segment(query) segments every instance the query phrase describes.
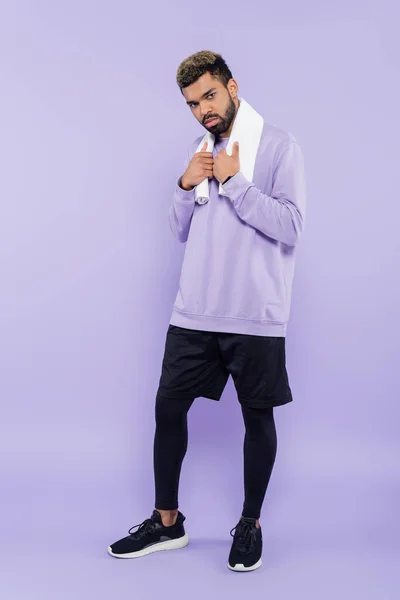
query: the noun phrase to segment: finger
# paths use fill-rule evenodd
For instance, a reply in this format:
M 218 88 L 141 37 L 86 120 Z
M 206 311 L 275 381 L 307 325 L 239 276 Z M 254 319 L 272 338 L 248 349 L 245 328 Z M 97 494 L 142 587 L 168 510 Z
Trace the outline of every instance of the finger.
M 200 151 L 201 152 L 205 152 L 207 148 L 208 142 L 207 144 L 207 140 L 203 145 Z
M 233 153 L 236 157 L 238 155 L 239 151 L 239 142 L 237 141 L 235 142 L 234 143 L 232 149 L 233 149 Z

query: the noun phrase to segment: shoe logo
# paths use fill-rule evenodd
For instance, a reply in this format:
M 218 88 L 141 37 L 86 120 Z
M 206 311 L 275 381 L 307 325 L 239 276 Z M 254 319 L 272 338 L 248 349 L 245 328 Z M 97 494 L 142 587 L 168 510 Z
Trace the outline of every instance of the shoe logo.
M 172 540 L 171 539 L 171 538 L 167 536 L 160 536 L 160 538 L 158 541 L 154 542 L 152 542 L 144 546 L 143 549 L 157 544 L 163 542 Z

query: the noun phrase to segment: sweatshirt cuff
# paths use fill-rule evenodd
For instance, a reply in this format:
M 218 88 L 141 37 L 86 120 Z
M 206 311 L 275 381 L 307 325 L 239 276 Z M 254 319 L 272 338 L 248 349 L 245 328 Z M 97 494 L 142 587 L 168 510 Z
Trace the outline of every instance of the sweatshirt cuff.
M 224 184 L 222 186 L 223 191 L 226 193 L 234 205 L 239 199 L 253 184 L 252 182 L 248 181 L 241 171 L 239 171 Z
M 195 187 L 191 190 L 185 190 L 181 187 L 180 186 L 180 182 L 181 178 L 180 177 L 176 183 L 175 198 L 183 203 L 189 203 L 194 201 L 195 197 Z

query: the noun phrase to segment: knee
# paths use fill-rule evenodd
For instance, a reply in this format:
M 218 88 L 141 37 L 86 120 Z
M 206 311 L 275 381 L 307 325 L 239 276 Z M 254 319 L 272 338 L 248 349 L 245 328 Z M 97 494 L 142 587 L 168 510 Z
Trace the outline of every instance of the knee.
M 188 403 L 180 399 L 174 398 L 170 398 L 157 394 L 155 406 L 155 415 L 156 425 L 171 428 L 180 426 L 185 419 L 189 408 Z
M 262 408 L 246 407 L 242 406 L 242 410 L 244 421 L 247 439 L 256 440 L 263 440 L 268 442 L 272 447 L 276 447 L 277 441 L 276 430 L 273 412 L 273 407 Z
M 247 406 L 242 405 L 242 412 L 246 430 L 254 430 L 261 431 L 267 428 L 268 429 L 275 428 L 274 418 L 273 411 L 273 407 L 269 407 L 263 408 Z

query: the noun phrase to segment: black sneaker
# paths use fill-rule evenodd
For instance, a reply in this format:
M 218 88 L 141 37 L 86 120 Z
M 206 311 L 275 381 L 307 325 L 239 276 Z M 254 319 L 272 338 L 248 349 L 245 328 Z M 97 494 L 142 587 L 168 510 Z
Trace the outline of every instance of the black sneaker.
M 108 547 L 108 551 L 111 556 L 122 558 L 137 558 L 158 551 L 182 548 L 188 544 L 189 539 L 185 532 L 183 524 L 185 517 L 179 510 L 176 522 L 174 525 L 167 527 L 163 525 L 160 513 L 156 510 L 154 510 L 151 517 L 142 522 L 140 525 L 136 525 L 129 529 L 130 535 L 121 539 Z M 139 528 L 131 534 L 131 530 L 135 527 Z
M 247 518 L 241 517 L 240 521 L 230 532 L 234 538 L 232 544 L 228 562 L 228 568 L 235 571 L 251 571 L 260 567 L 262 563 L 261 557 L 262 551 L 262 535 L 261 528 L 256 528 L 256 519 L 252 518 Z M 231 533 L 236 530 L 234 535 Z

